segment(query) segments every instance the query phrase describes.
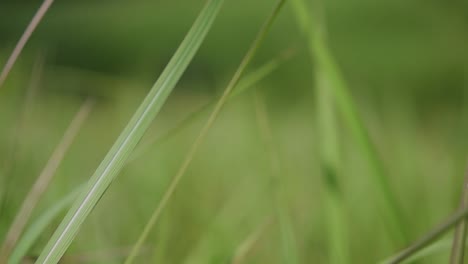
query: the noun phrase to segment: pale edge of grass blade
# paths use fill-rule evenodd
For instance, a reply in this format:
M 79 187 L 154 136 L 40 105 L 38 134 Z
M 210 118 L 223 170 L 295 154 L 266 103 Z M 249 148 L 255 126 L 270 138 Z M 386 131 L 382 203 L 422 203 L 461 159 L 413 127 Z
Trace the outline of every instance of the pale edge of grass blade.
M 8 231 L 0 252 L 0 263 L 5 262 L 23 231 L 34 209 L 51 182 L 66 153 L 72 144 L 86 119 L 87 119 L 93 105 L 93 101 L 91 99 L 87 99 L 82 105 L 70 123 L 58 145 L 57 146 L 43 169 L 37 178 L 21 205 Z
M 433 229 L 421 238 L 405 249 L 391 257 L 386 260 L 379 262 L 385 264 L 392 264 L 401 263 L 422 250 L 429 245 L 446 232 L 450 229 L 454 227 L 458 222 L 465 219 L 468 215 L 468 208 L 463 208 L 452 215 L 445 221 L 441 224 Z
M 213 124 L 232 91 L 238 83 L 241 76 L 253 58 L 257 50 L 260 46 L 278 14 L 285 2 L 285 0 L 279 0 L 271 14 L 263 25 L 239 66 L 211 113 L 189 150 L 182 163 L 169 185 L 160 202 L 152 214 L 142 233 L 139 237 L 132 252 L 124 263 L 127 264 L 132 263 L 135 257 L 152 229 L 176 188 L 181 178 L 182 178 L 201 144 L 204 140 L 209 130 Z
M 223 0 L 210 0 L 206 4 L 178 49 L 146 97 L 112 147 L 89 181 L 85 190 L 73 205 L 49 241 L 36 263 L 57 263 L 63 255 L 76 235 L 81 225 L 120 171 L 131 153 L 163 105 L 201 45 L 213 23 L 222 5 Z
M 147 149 L 153 148 L 160 143 L 165 142 L 167 139 L 176 135 L 204 114 L 217 102 L 215 101 L 208 103 L 189 115 L 177 125 L 174 128 L 170 129 L 161 136 L 154 136 L 139 144 L 129 159 L 127 163 L 129 163 L 137 159 L 149 150 Z M 246 91 L 251 89 L 256 84 L 276 70 L 287 60 L 293 55 L 293 50 L 289 49 L 270 61 L 266 63 L 241 80 L 237 86 L 229 96 L 229 100 L 233 99 Z
M 271 219 L 267 219 L 259 226 L 250 233 L 245 240 L 241 242 L 235 251 L 232 259 L 231 264 L 239 264 L 243 263 L 247 256 L 253 249 L 258 242 L 264 234 L 271 223 Z
M 278 151 L 274 143 L 274 140 L 265 104 L 262 97 L 257 91 L 254 95 L 255 101 L 255 112 L 260 134 L 266 149 L 271 170 L 272 183 L 272 194 L 274 203 L 274 207 L 276 211 L 280 229 L 282 254 L 283 261 L 281 262 L 295 264 L 300 263 L 296 237 L 293 228 L 291 219 L 287 209 L 287 199 L 285 195 L 282 178 L 286 175 L 282 167 L 282 162 Z
M 452 252 L 451 250 L 450 263 L 453 264 L 460 264 L 464 263 L 464 257 L 466 240 L 467 228 L 467 223 L 468 225 L 467 218 L 459 223 L 456 227 L 453 239 Z M 460 205 L 460 209 L 467 207 L 468 203 L 468 172 L 467 172 L 464 180 L 462 192 Z
M 34 31 L 53 2 L 53 0 L 44 0 L 44 1 L 25 30 L 23 34 L 18 42 L 15 47 L 12 53 L 8 59 L 0 74 L 0 88 L 1 88 L 13 66 L 18 58 L 27 42 Z
M 13 168 L 20 141 L 24 135 L 24 131 L 27 131 L 26 119 L 29 113 L 38 89 L 44 66 L 44 55 L 40 52 L 35 61 L 31 75 L 31 79 L 27 89 L 26 93 L 14 130 L 11 147 L 4 162 L 3 162 L 0 175 L 4 178 L 2 184 L 0 194 L 0 218 L 4 217 L 3 216 L 8 197 L 8 192 L 13 188 L 9 188 L 12 178 L 10 174 Z
M 371 169 L 373 177 L 377 190 L 382 196 L 382 203 L 379 207 L 382 215 L 387 222 L 389 227 L 389 232 L 397 244 L 401 244 L 408 241 L 405 223 L 403 214 L 395 196 L 392 192 L 388 180 L 388 176 L 385 171 L 375 148 L 360 116 L 354 101 L 345 82 L 342 77 L 336 64 L 329 51 L 322 33 L 319 29 L 315 29 L 313 21 L 303 0 L 293 0 L 295 14 L 298 19 L 299 25 L 308 39 L 310 51 L 320 68 L 327 73 L 333 93 L 338 107 L 368 162 Z
M 57 200 L 57 202 L 52 206 L 44 211 L 26 230 L 23 235 L 18 242 L 11 255 L 8 261 L 8 264 L 20 264 L 22 259 L 28 252 L 32 246 L 43 232 L 49 226 L 53 220 L 57 218 L 61 212 L 68 208 L 76 198 L 80 192 L 84 190 L 85 185 L 83 184 L 62 198 Z

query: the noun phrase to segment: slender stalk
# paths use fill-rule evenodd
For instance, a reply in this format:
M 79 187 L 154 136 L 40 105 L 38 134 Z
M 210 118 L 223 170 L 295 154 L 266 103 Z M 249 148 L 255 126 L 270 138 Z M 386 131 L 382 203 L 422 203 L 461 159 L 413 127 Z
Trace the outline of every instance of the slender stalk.
M 328 263 L 343 264 L 350 263 L 350 255 L 348 245 L 348 232 L 346 212 L 341 187 L 341 172 L 340 168 L 341 160 L 341 155 L 337 114 L 337 105 L 334 96 L 329 75 L 323 66 L 318 61 L 314 71 L 316 88 L 317 122 L 318 136 L 317 140 L 321 166 L 322 183 L 325 190 L 325 196 L 326 226 L 328 241 Z M 324 13 L 322 8 L 315 7 L 315 11 L 317 24 L 316 29 L 320 31 L 324 39 L 326 33 Z M 314 58 L 311 55 L 313 63 Z
M 57 263 L 63 255 L 75 237 L 81 225 L 96 205 L 112 182 L 121 170 L 133 150 L 138 143 L 165 102 L 185 70 L 200 47 L 213 23 L 224 1 L 222 0 L 209 0 L 201 12 L 172 58 L 146 97 L 114 144 L 89 181 L 84 192 L 79 197 L 73 205 L 49 241 L 36 263 Z
M 341 74 L 337 64 L 329 50 L 323 30 L 318 23 L 314 20 L 309 12 L 304 0 L 295 0 L 292 1 L 299 26 L 306 36 L 309 43 L 310 52 L 316 62 L 322 71 L 326 73 L 330 84 L 330 88 L 339 110 L 358 144 L 370 167 L 377 193 L 381 195 L 382 205 L 379 206 L 382 216 L 386 220 L 389 227 L 389 232 L 397 244 L 405 243 L 408 239 L 406 229 L 403 213 L 391 189 L 388 176 L 385 170 L 375 147 L 371 139 L 351 94 L 348 86 Z
M 15 47 L 12 53 L 8 59 L 5 65 L 0 73 L 0 89 L 5 81 L 8 75 L 18 58 L 27 42 L 49 8 L 52 4 L 54 0 L 45 0 L 39 8 L 22 35 Z
M 234 75 L 228 84 L 222 95 L 216 104 L 213 110 L 189 150 L 177 172 L 169 185 L 161 200 L 152 214 L 149 220 L 134 246 L 134 248 L 125 262 L 125 264 L 131 264 L 138 253 L 141 247 L 159 218 L 163 210 L 172 196 L 177 186 L 193 159 L 200 146 L 204 140 L 209 130 L 218 116 L 221 110 L 231 93 L 238 83 L 243 73 L 253 58 L 256 52 L 265 38 L 274 21 L 285 2 L 285 0 L 279 0 L 276 5 L 273 11 L 260 30 L 245 56 L 242 60 Z
M 455 225 L 468 216 L 468 208 L 464 208 L 458 211 L 451 216 L 445 221 L 441 224 L 425 235 L 420 239 L 411 245 L 387 260 L 380 262 L 383 264 L 393 264 L 400 263 L 413 255 L 417 253 L 433 242 L 442 235 L 450 229 Z
M 64 157 L 77 135 L 90 112 L 93 104 L 92 100 L 88 99 L 83 104 L 72 120 L 59 143 L 53 152 L 47 163 L 26 196 L 9 229 L 0 251 L 0 263 L 3 263 L 7 259 L 27 224 L 34 209 L 48 187 Z
M 464 263 L 464 256 L 466 240 L 467 228 L 468 221 L 466 219 L 457 224 L 455 231 L 453 241 L 451 254 L 450 259 L 450 264 L 460 264 Z M 466 208 L 468 204 L 468 173 L 467 171 L 464 181 L 461 200 L 460 205 L 460 209 Z

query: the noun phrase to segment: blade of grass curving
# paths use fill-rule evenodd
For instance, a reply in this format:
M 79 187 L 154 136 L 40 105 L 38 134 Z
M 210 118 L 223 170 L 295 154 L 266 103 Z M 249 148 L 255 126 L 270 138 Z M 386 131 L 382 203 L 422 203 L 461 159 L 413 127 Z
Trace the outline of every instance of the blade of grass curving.
M 8 257 L 22 233 L 35 207 L 48 187 L 54 176 L 66 153 L 72 144 L 77 135 L 90 112 L 93 104 L 93 100 L 87 99 L 80 108 L 66 130 L 62 138 L 49 159 L 46 165 L 43 169 L 26 196 L 9 229 L 0 251 L 0 263 L 3 263 Z
M 292 1 L 296 17 L 300 28 L 306 36 L 308 41 L 311 55 L 321 70 L 325 73 L 338 108 L 343 116 L 368 163 L 372 172 L 374 182 L 379 192 L 382 196 L 382 201 L 383 205 L 379 206 L 381 212 L 389 227 L 389 233 L 394 239 L 396 243 L 401 244 L 408 240 L 405 223 L 401 209 L 394 194 L 392 193 L 388 178 L 378 154 L 371 140 L 367 130 L 358 112 L 358 110 L 346 84 L 328 48 L 322 28 L 317 24 L 308 11 L 308 8 L 303 0 Z
M 120 171 L 131 153 L 161 108 L 183 73 L 201 45 L 213 23 L 222 5 L 223 0 L 209 0 L 206 4 L 178 49 L 148 94 L 93 175 L 89 181 L 85 191 L 79 197 L 73 205 L 44 249 L 36 263 L 57 263 L 60 259 L 76 235 L 81 225 Z
M 166 191 L 163 196 L 138 239 L 131 253 L 125 262 L 125 264 L 132 263 L 151 230 L 156 223 L 162 211 L 165 207 L 176 188 L 181 178 L 182 178 L 201 144 L 204 140 L 209 130 L 218 116 L 222 108 L 233 90 L 237 85 L 241 76 L 253 58 L 256 52 L 265 38 L 275 19 L 279 13 L 285 2 L 285 0 L 278 0 L 277 4 L 257 35 L 233 76 L 211 113 L 189 150 L 177 172 L 171 181 Z
M 282 167 L 282 162 L 278 151 L 275 145 L 270 123 L 265 104 L 262 97 L 261 97 L 256 90 L 255 97 L 255 112 L 261 138 L 265 147 L 268 156 L 269 164 L 271 169 L 272 183 L 272 194 L 275 208 L 280 228 L 283 263 L 300 263 L 297 247 L 296 237 L 293 230 L 292 221 L 287 209 L 287 198 L 285 194 L 283 178 L 287 175 Z
M 450 264 L 460 264 L 464 263 L 464 257 L 466 240 L 467 228 L 468 223 L 466 218 L 458 224 L 455 230 L 453 241 L 451 254 L 450 259 Z M 467 171 L 464 181 L 461 200 L 460 205 L 460 210 L 468 206 L 468 173 Z
M 174 128 L 170 129 L 161 136 L 153 136 L 137 147 L 127 162 L 129 163 L 137 159 L 145 153 L 151 148 L 154 149 L 156 145 L 166 141 L 167 139 L 176 135 L 182 131 L 199 118 L 200 118 L 210 109 L 215 105 L 216 101 L 214 101 L 206 104 L 190 114 L 180 122 Z M 251 89 L 256 84 L 279 68 L 282 64 L 291 57 L 294 51 L 289 49 L 260 67 L 242 79 L 230 95 L 228 100 L 230 100 L 242 94 L 246 91 Z
M 455 226 L 455 225 L 468 216 L 468 208 L 464 208 L 458 211 L 451 216 L 445 221 L 408 247 L 388 259 L 379 263 L 386 264 L 393 264 L 400 263 L 406 260 L 415 254 L 419 252 L 436 240 L 436 239 Z
M 25 31 L 16 45 L 12 53 L 8 59 L 0 74 L 0 88 L 1 88 L 13 66 L 18 58 L 27 42 L 34 31 L 53 2 L 53 0 L 44 0 L 44 1 L 37 11 L 33 18 L 25 30 Z
M 30 109 L 36 96 L 44 66 L 44 54 L 39 53 L 35 61 L 31 75 L 31 79 L 27 89 L 26 94 L 19 114 L 15 126 L 12 140 L 12 144 L 6 159 L 5 160 L 2 165 L 1 173 L 3 177 L 0 194 L 0 218 L 2 218 L 5 212 L 5 208 L 9 194 L 10 188 L 12 178 L 10 174 L 13 170 L 20 141 L 24 137 L 24 133 L 28 130 L 26 122 L 27 117 L 30 113 Z
M 64 197 L 59 199 L 49 208 L 44 211 L 26 230 L 18 242 L 16 246 L 9 257 L 8 264 L 20 264 L 22 260 L 26 255 L 30 249 L 44 231 L 60 214 L 62 212 L 69 207 L 76 198 L 84 189 L 85 185 L 83 184 L 68 194 Z
M 268 219 L 265 221 L 259 226 L 243 241 L 242 242 L 235 251 L 234 255 L 232 259 L 231 264 L 239 264 L 243 263 L 247 256 L 253 249 L 258 242 L 265 233 L 267 229 L 270 225 L 271 223 L 271 219 Z

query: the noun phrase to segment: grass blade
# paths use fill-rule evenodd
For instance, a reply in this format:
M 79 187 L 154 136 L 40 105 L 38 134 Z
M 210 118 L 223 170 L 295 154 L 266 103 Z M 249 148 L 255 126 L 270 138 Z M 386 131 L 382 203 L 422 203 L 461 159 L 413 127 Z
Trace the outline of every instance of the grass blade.
M 44 0 L 44 1 L 25 30 L 25 31 L 16 45 L 12 53 L 8 59 L 0 74 L 0 89 L 15 63 L 22 51 L 27 42 L 34 31 L 53 2 L 53 0 Z
M 321 67 L 316 67 L 314 74 L 316 79 L 317 128 L 319 137 L 317 140 L 319 147 L 319 151 L 322 180 L 325 191 L 326 228 L 328 233 L 328 262 L 344 264 L 350 263 L 350 255 L 348 246 L 346 210 L 340 185 L 340 180 L 341 170 L 339 164 L 341 164 L 340 156 L 340 151 L 339 132 L 337 120 L 336 105 L 330 85 L 329 74 Z M 319 28 L 322 33 L 326 35 L 324 26 Z M 323 25 L 323 18 L 318 24 Z
M 85 191 L 80 196 L 71 208 L 48 243 L 36 263 L 57 263 L 60 259 L 76 235 L 79 228 L 114 179 L 123 167 L 131 152 L 135 147 L 164 103 L 204 40 L 216 17 L 224 0 L 210 0 L 206 4 L 178 49 L 166 67 L 163 72 L 129 122 L 112 147 L 89 181 Z
M 198 149 L 206 137 L 207 133 L 218 116 L 222 108 L 233 90 L 237 85 L 241 76 L 253 58 L 256 52 L 260 46 L 285 2 L 285 0 L 279 0 L 276 5 L 273 11 L 260 30 L 245 56 L 242 60 L 233 77 L 228 84 L 222 95 L 216 104 L 214 108 L 188 152 L 182 164 L 174 177 L 171 181 L 168 188 L 150 218 L 142 233 L 139 237 L 132 252 L 125 262 L 125 264 L 129 264 L 133 262 L 134 259 L 159 217 L 186 171 Z
M 64 197 L 58 200 L 54 205 L 43 212 L 30 226 L 24 233 L 18 242 L 11 255 L 8 261 L 8 264 L 17 264 L 21 263 L 22 258 L 26 255 L 32 246 L 37 240 L 44 231 L 51 223 L 55 219 L 59 216 L 59 214 L 69 207 L 76 198 L 80 192 L 84 190 L 85 185 L 83 184 L 68 194 Z
M 53 152 L 46 165 L 41 172 L 25 198 L 8 231 L 0 252 L 0 263 L 5 261 L 21 235 L 36 205 L 48 187 L 65 155 L 80 130 L 84 122 L 90 113 L 93 103 L 89 98 L 80 108 L 68 127 L 59 143 Z
M 339 69 L 328 48 L 323 31 L 320 26 L 308 11 L 308 8 L 303 0 L 293 0 L 294 10 L 301 29 L 307 37 L 311 54 L 318 66 L 327 76 L 334 99 L 350 130 L 368 162 L 373 175 L 372 179 L 377 189 L 377 193 L 382 195 L 382 199 L 381 212 L 388 224 L 389 228 L 389 232 L 397 244 L 405 243 L 408 240 L 403 214 L 398 204 L 395 196 L 392 192 L 388 180 L 388 176 L 385 171 L 379 156 L 371 140 L 367 130 L 358 112 L 357 108 L 346 83 L 341 75 Z
M 466 240 L 467 228 L 468 223 L 466 219 L 460 222 L 457 226 L 454 233 L 452 249 L 450 260 L 450 264 L 460 264 L 464 263 L 464 256 Z M 468 173 L 467 173 L 464 181 L 461 200 L 460 209 L 462 209 L 468 206 Z

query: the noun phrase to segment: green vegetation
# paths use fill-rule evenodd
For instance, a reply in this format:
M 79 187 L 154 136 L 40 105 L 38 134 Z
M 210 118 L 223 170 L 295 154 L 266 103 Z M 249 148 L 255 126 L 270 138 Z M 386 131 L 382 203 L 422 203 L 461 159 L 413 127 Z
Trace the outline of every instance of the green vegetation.
M 415 3 L 402 0 L 378 2 L 367 0 L 280 0 L 118 1 L 114 3 L 85 1 L 77 2 L 47 1 L 20 5 L 8 0 L 0 5 L 0 66 L 7 65 L 0 75 L 0 263 L 121 263 L 340 263 L 462 263 L 466 257 L 466 192 L 463 184 L 468 150 L 468 114 L 466 4 L 461 1 Z

